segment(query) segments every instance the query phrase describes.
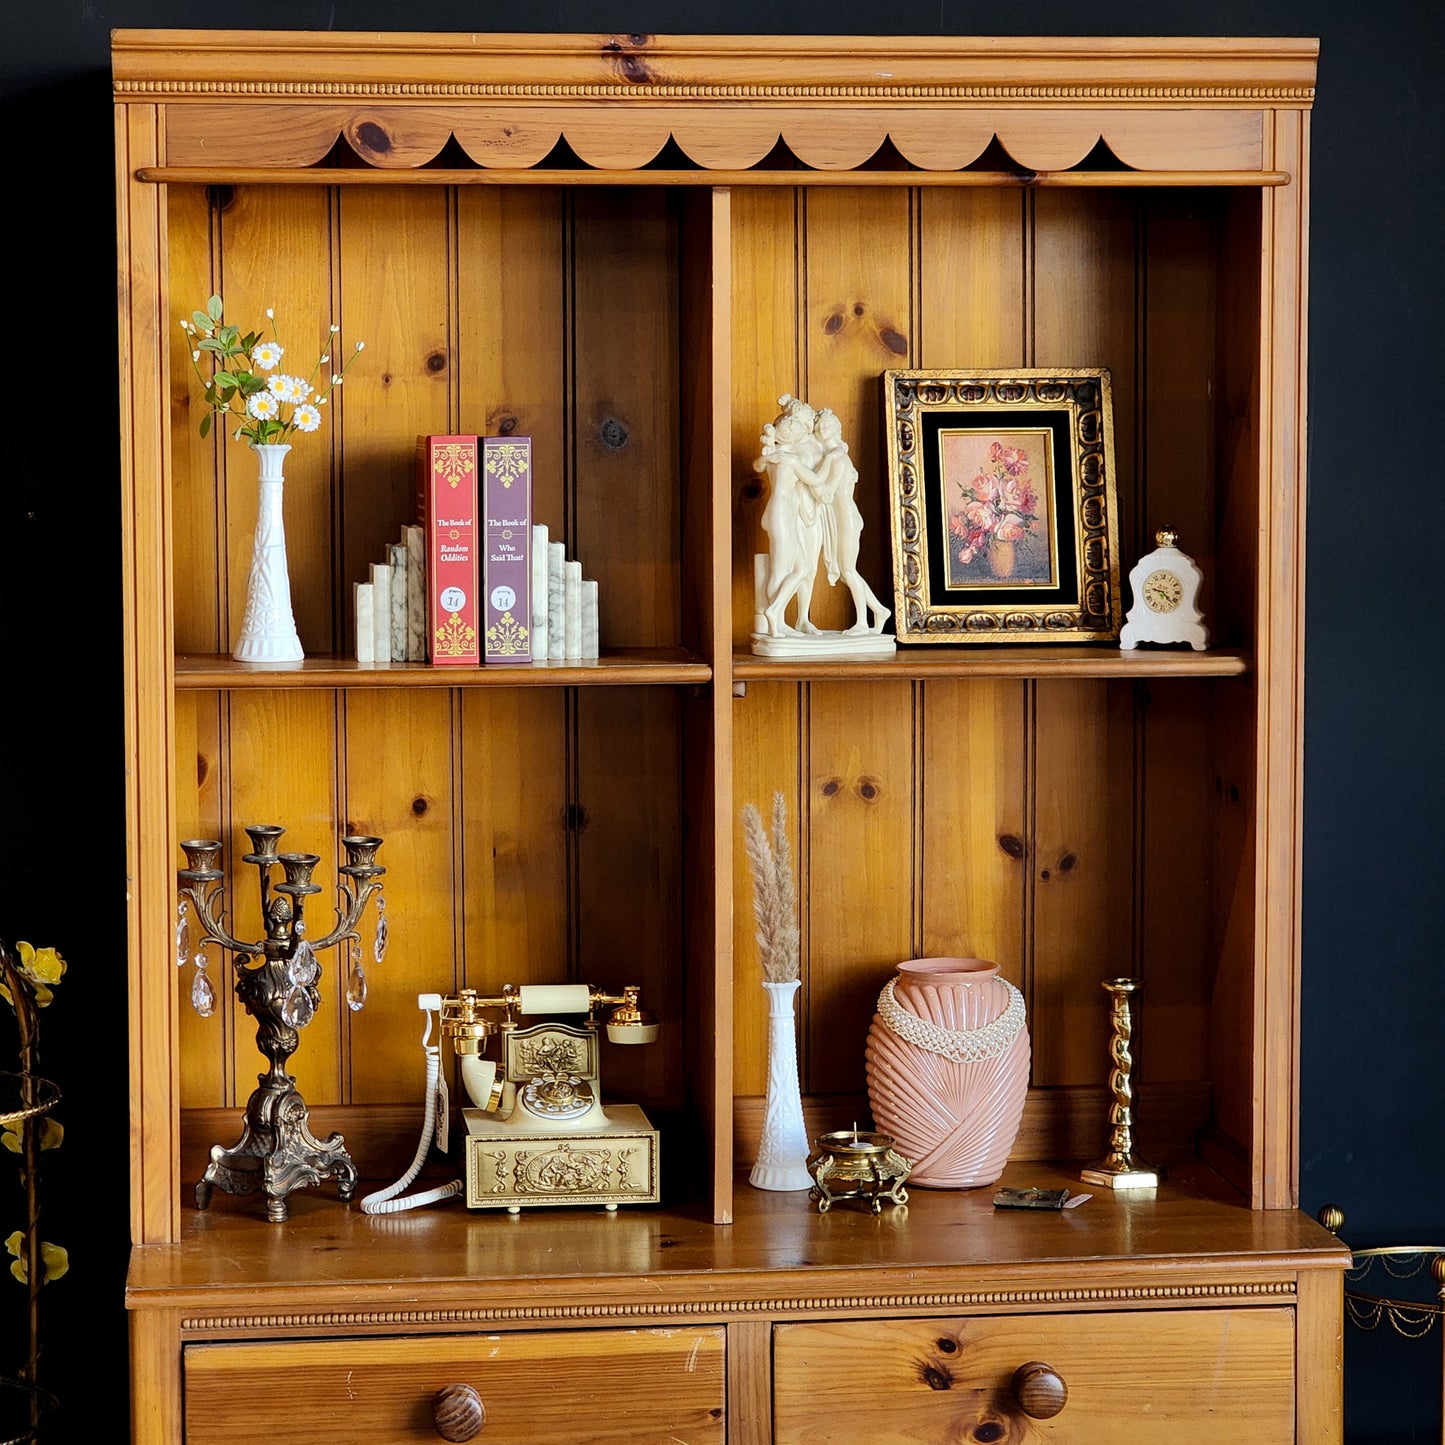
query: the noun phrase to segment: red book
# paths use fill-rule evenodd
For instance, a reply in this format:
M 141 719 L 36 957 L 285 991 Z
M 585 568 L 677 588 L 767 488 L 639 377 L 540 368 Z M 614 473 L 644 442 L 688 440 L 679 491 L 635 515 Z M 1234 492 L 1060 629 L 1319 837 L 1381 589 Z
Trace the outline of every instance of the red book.
M 479 470 L 478 437 L 429 435 L 420 438 L 418 447 L 420 514 L 427 545 L 428 654 L 433 665 L 480 665 L 479 597 L 480 593 L 477 514 Z
M 531 660 L 531 438 L 511 436 L 483 438 L 483 494 L 486 534 L 483 580 L 485 595 L 485 663 L 523 663 Z

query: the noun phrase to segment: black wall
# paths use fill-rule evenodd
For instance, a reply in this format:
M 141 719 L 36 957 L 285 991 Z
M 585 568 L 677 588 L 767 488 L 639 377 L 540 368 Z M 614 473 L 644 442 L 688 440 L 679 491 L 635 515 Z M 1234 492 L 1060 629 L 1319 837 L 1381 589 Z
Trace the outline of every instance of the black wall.
M 1351 1244 L 1445 1242 L 1445 798 L 1441 776 L 1441 550 L 1445 543 L 1441 277 L 1444 12 L 1436 0 L 1376 7 L 1353 0 L 1186 0 L 1082 5 L 1045 0 L 1012 9 L 965 0 L 805 0 L 704 4 L 699 0 L 544 0 L 527 8 L 445 0 L 255 3 L 228 13 L 175 0 L 53 0 L 6 11 L 0 25 L 4 229 L 11 258 L 1 287 L 6 385 L 0 393 L 5 559 L 0 568 L 6 722 L 0 772 L 0 936 L 59 946 L 71 968 L 42 1027 L 43 1070 L 64 1086 L 65 1145 L 45 1158 L 45 1236 L 69 1247 L 71 1273 L 45 1291 L 45 1379 L 64 1399 L 68 1438 L 122 1439 L 126 1356 L 123 1280 L 127 1251 L 126 989 L 113 201 L 108 41 L 110 28 L 232 25 L 246 28 L 903 34 L 1316 34 L 1322 45 L 1312 147 L 1310 410 L 1301 1205 L 1341 1204 Z M 1439 1441 L 1441 1334 L 1416 1342 L 1347 1327 L 1347 1435 L 1351 1442 Z M 21 1224 L 21 1201 L 0 1160 L 0 1238 Z M 23 1308 L 23 1290 L 0 1273 L 0 1321 Z M 19 1346 L 0 1338 L 0 1373 L 19 1368 Z M 8 1026 L 0 1012 L 0 1069 L 9 1057 Z

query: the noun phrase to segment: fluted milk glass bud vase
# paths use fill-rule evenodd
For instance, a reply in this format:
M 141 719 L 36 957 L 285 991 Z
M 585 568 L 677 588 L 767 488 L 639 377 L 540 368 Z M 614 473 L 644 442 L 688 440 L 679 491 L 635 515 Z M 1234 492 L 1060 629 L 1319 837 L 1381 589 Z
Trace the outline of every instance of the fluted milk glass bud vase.
M 283 463 L 289 444 L 253 444 L 251 448 L 258 460 L 258 511 L 248 578 L 246 603 L 240 637 L 233 654 L 235 661 L 257 663 L 299 662 L 304 657 L 292 611 L 283 516 Z
M 815 1183 L 806 1166 L 810 1151 L 803 1115 L 794 1022 L 795 1001 L 800 985 L 800 933 L 783 794 L 774 792 L 771 839 L 756 806 L 749 803 L 742 810 L 746 847 L 754 885 L 754 910 L 763 975 L 762 986 L 769 999 L 767 1092 L 759 1152 L 749 1180 L 755 1188 L 783 1191 L 808 1190 Z
M 769 997 L 768 1080 L 764 1119 L 758 1156 L 749 1178 L 754 1187 L 779 1191 L 810 1189 L 814 1182 L 805 1165 L 810 1152 L 803 1115 L 796 1049 L 794 1007 L 800 979 L 775 982 L 764 980 L 762 986 Z

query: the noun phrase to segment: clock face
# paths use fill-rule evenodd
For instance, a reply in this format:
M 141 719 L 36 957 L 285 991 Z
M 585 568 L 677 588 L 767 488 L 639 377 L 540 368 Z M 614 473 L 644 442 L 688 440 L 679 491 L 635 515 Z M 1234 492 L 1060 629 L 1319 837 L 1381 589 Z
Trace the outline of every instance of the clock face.
M 1150 573 L 1144 580 L 1142 586 L 1142 599 L 1148 608 L 1157 613 L 1167 613 L 1173 611 L 1180 603 L 1182 596 L 1182 586 L 1178 576 L 1167 570 L 1159 569 Z

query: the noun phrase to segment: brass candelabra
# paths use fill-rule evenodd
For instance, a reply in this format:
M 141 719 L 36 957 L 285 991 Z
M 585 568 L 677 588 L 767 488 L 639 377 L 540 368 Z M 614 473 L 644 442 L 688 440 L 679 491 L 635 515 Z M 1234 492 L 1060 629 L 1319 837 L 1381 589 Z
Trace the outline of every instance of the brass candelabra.
M 188 866 L 178 872 L 181 896 L 194 909 L 202 930 L 202 946 L 209 941 L 232 953 L 236 995 L 257 1023 L 256 1046 L 270 1064 L 247 1103 L 241 1140 L 229 1149 L 216 1144 L 195 1195 L 198 1209 L 208 1206 L 214 1185 L 236 1195 L 264 1192 L 269 1220 L 283 1223 L 288 1215 L 287 1196 L 294 1189 L 335 1177 L 340 1200 L 352 1198 L 358 1174 L 338 1132 L 321 1142 L 310 1132 L 307 1107 L 285 1065 L 299 1045 L 299 1031 L 310 1022 L 319 1003 L 320 951 L 359 937 L 357 926 L 386 869 L 374 861 L 382 839 L 370 836 L 342 837 L 348 861 L 339 867 L 337 923 L 322 939 L 308 939 L 304 917 L 304 899 L 323 890 L 311 877 L 320 860 L 317 854 L 277 852 L 283 828 L 273 825 L 246 826 L 253 848 L 242 860 L 257 867 L 265 938 L 251 943 L 234 938 L 224 926 L 222 844 L 212 839 L 181 842 Z M 282 882 L 271 881 L 275 868 L 282 869 Z

